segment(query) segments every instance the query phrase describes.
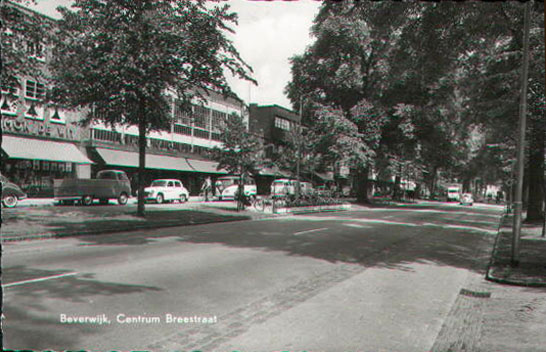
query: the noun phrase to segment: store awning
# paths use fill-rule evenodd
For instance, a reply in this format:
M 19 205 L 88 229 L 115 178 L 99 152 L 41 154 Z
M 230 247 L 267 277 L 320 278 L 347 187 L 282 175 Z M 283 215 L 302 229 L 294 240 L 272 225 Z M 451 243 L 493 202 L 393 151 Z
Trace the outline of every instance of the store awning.
M 38 139 L 9 136 L 4 135 L 2 138 L 2 148 L 7 155 L 11 158 L 19 159 L 42 160 L 47 161 L 70 162 L 84 164 L 94 163 L 89 159 L 73 144 L 69 142 L 60 142 Z
M 189 171 L 194 171 L 187 162 L 185 158 L 160 155 L 146 154 L 145 164 L 147 169 L 161 169 L 166 170 Z M 125 151 L 102 148 L 96 148 L 97 152 L 107 165 L 123 166 L 128 167 L 139 167 L 139 154 L 134 152 Z
M 276 167 L 268 168 L 270 167 L 265 167 L 261 169 L 258 174 L 262 176 L 266 176 L 283 177 L 290 177 L 290 173 L 288 172 L 284 172 L 280 170 Z
M 323 173 L 321 173 L 315 172 L 315 175 L 325 181 L 334 181 L 334 180 L 333 176 Z
M 227 174 L 228 172 L 227 171 L 223 169 L 217 170 L 218 162 L 208 161 L 203 160 L 191 159 L 187 159 L 188 164 L 192 167 L 192 171 L 197 172 L 208 173 L 223 174 Z

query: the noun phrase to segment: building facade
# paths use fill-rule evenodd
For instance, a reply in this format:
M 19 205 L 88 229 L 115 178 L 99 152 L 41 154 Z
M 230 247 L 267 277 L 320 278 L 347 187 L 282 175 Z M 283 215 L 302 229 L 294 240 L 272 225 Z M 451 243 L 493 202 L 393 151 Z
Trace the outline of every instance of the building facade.
M 271 158 L 275 152 L 282 151 L 283 146 L 287 140 L 300 138 L 298 135 L 298 129 L 301 131 L 307 127 L 301 125 L 301 117 L 298 113 L 283 107 L 276 105 L 268 105 L 260 106 L 256 104 L 250 104 L 249 110 L 250 114 L 249 129 L 255 133 L 263 136 L 265 146 L 267 146 L 265 156 Z M 334 170 L 329 170 L 322 172 L 306 170 L 302 170 L 299 178 L 311 181 L 316 184 L 334 183 Z M 284 170 L 273 170 L 276 176 L 297 177 L 295 170 L 290 171 Z M 347 169 L 342 170 L 348 173 Z M 305 154 L 300 157 L 305 158 Z
M 136 126 L 120 126 L 110 127 L 98 122 L 85 127 L 79 123 L 88 111 L 73 111 L 46 104 L 45 99 L 47 84 L 34 77 L 18 77 L 19 84 L 3 85 L 0 103 L 3 136 L 1 173 L 20 186 L 31 197 L 48 197 L 53 195 L 53 178 L 91 178 L 101 169 L 120 169 L 126 171 L 136 190 L 138 163 L 138 130 Z M 206 101 L 195 101 L 190 111 L 183 111 L 176 97 L 171 96 L 172 123 L 169 131 L 149 133 L 147 137 L 145 182 L 160 178 L 176 178 L 182 180 L 192 195 L 198 194 L 202 182 L 208 176 L 214 178 L 226 172 L 217 168 L 217 163 L 206 158 L 209 150 L 220 145 L 219 139 L 223 120 L 233 114 L 241 115 L 248 124 L 248 111 L 242 100 L 234 95 L 228 97 L 213 91 L 200 92 Z M 14 33 L 7 26 L 3 29 L 2 40 L 4 45 L 24 45 L 25 59 L 37 61 L 42 70 L 46 70 L 51 51 L 46 43 L 38 43 L 32 40 L 13 40 Z M 25 15 L 54 25 L 54 20 L 16 4 L 7 4 Z

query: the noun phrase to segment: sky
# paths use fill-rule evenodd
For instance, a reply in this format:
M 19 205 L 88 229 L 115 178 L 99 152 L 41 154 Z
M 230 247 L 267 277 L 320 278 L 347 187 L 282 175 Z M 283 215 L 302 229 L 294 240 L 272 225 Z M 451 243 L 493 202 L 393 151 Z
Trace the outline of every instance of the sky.
M 278 0 L 270 1 L 248 0 L 228 0 L 232 11 L 238 13 L 239 19 L 239 25 L 233 28 L 236 32 L 232 39 L 243 60 L 252 67 L 253 71 L 252 77 L 258 81 L 258 86 L 229 76 L 228 81 L 233 91 L 243 100 L 247 103 L 256 103 L 262 105 L 279 105 L 291 109 L 291 104 L 283 92 L 291 77 L 289 58 L 303 53 L 306 47 L 312 43 L 313 39 L 310 35 L 310 28 L 320 5 L 320 1 L 314 0 L 302 0 L 288 1 Z M 71 0 L 36 0 L 36 4 L 30 7 L 53 18 L 60 18 L 55 9 L 59 6 L 70 6 Z

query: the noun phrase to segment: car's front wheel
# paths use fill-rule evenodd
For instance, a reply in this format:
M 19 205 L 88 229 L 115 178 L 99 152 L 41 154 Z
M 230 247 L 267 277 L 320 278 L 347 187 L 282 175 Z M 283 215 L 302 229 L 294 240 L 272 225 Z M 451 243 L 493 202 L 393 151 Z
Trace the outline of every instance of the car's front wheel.
M 128 195 L 125 193 L 121 193 L 119 197 L 118 198 L 118 204 L 121 205 L 126 205 L 128 201 Z
M 187 202 L 188 199 L 187 198 L 186 194 L 181 194 L 180 197 L 180 203 L 184 203 Z
M 158 194 L 156 197 L 156 203 L 158 204 L 162 204 L 164 200 L 164 196 L 162 194 Z
M 84 195 L 86 196 L 82 197 L 82 201 L 81 199 L 83 205 L 87 206 L 91 205 L 93 201 L 93 197 L 89 195 Z
M 12 208 L 16 206 L 18 201 L 17 197 L 14 195 L 7 195 L 3 197 L 2 202 L 4 206 L 8 208 Z

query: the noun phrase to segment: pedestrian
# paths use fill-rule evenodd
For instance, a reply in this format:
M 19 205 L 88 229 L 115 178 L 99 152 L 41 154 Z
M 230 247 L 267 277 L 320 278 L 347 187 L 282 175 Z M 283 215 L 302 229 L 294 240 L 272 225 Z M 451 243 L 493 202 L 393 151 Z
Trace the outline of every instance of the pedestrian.
M 204 195 L 205 201 L 209 201 L 209 195 L 212 189 L 212 185 L 210 176 L 207 176 L 201 188 L 201 191 Z

